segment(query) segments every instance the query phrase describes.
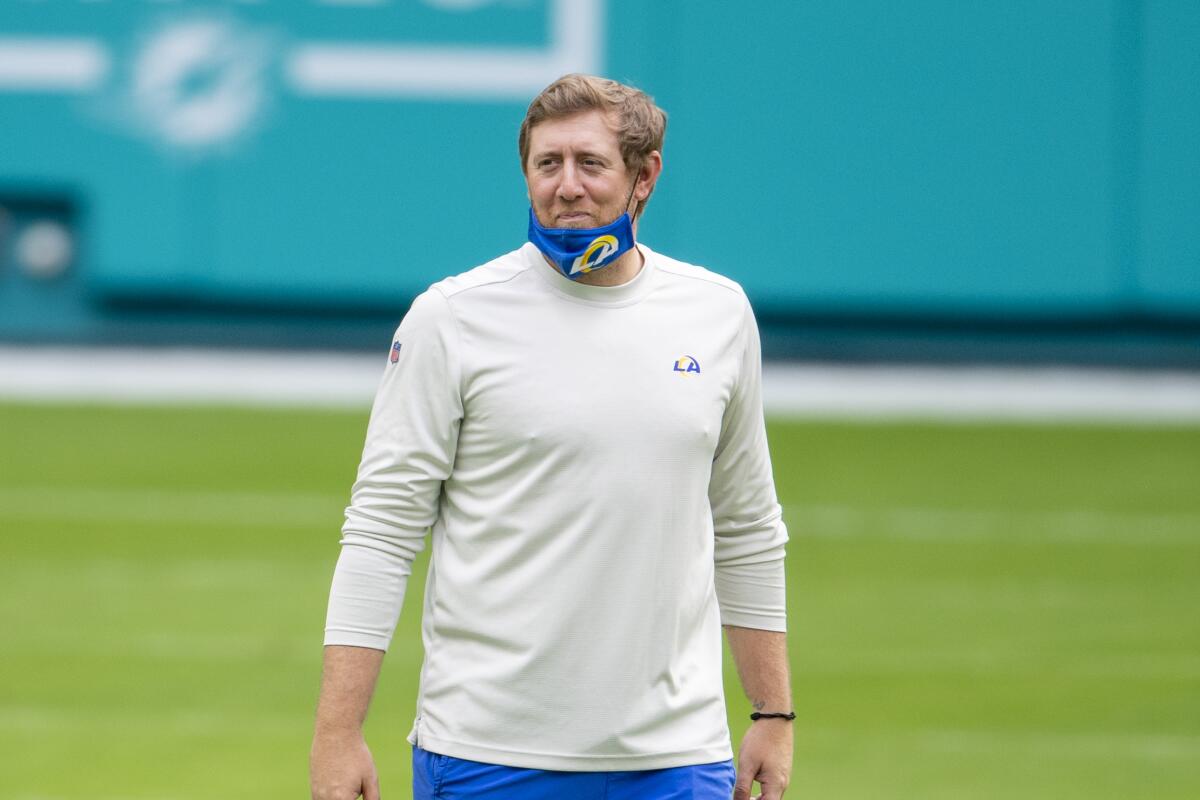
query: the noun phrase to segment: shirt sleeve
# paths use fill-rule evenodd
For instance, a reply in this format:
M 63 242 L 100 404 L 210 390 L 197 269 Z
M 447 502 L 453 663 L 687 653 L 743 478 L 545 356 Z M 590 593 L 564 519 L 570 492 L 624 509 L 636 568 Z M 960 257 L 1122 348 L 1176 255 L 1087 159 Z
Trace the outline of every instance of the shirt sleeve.
M 350 645 L 387 650 L 398 618 L 413 560 L 424 548 L 426 532 L 436 519 L 442 483 L 452 473 L 461 419 L 460 365 L 455 322 L 445 297 L 434 288 L 417 297 L 396 333 L 392 351 L 396 360 L 387 364 L 373 406 L 362 457 L 342 531 L 341 550 L 332 581 L 324 639 L 326 645 Z
M 775 491 L 762 406 L 760 341 L 756 321 L 747 301 L 741 331 L 740 366 L 737 380 L 724 415 L 708 488 L 714 522 L 715 542 L 715 584 L 723 624 L 776 631 L 786 631 L 785 547 L 788 537 Z

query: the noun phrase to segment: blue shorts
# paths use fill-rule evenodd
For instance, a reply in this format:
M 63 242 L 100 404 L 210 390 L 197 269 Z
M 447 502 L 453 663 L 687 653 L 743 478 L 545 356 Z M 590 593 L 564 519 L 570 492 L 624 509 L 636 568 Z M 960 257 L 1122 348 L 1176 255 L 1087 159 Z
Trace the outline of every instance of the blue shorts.
M 654 770 L 607 772 L 569 772 L 519 768 L 488 764 L 431 753 L 418 747 L 413 750 L 413 800 L 561 800 L 566 797 L 572 800 L 730 800 L 735 782 L 735 770 L 732 761 Z

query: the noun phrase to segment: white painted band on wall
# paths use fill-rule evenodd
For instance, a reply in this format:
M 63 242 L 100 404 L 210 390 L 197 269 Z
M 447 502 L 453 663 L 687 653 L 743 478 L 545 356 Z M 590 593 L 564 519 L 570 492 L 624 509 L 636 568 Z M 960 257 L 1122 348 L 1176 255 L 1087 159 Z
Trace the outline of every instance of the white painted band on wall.
M 602 0 L 553 0 L 550 11 L 551 42 L 547 48 L 490 47 L 444 47 L 397 45 L 357 45 L 340 42 L 311 42 L 294 47 L 285 58 L 285 74 L 296 93 L 313 95 L 375 97 L 443 97 L 527 100 L 560 75 L 569 72 L 599 73 L 602 68 L 603 25 Z
M 569 68 L 536 51 L 498 50 L 483 51 L 472 48 L 432 48 L 309 44 L 294 48 L 287 61 L 287 75 L 295 90 L 300 94 L 372 97 L 412 96 L 423 97 L 475 97 L 527 99 Z
M 398 97 L 527 100 L 550 82 L 566 72 L 601 73 L 604 36 L 604 0 L 551 0 L 549 11 L 549 44 L 545 47 L 492 47 L 362 44 L 339 41 L 301 43 L 283 54 L 284 73 L 292 90 L 302 95 L 393 98 Z M 112 60 L 106 47 L 98 40 L 83 38 L 32 37 L 0 37 L 0 90 L 85 92 L 96 88 L 107 78 Z
M 104 81 L 110 68 L 110 59 L 107 49 L 97 40 L 82 38 L 10 38 L 0 37 L 0 89 L 10 90 L 83 92 L 93 89 Z

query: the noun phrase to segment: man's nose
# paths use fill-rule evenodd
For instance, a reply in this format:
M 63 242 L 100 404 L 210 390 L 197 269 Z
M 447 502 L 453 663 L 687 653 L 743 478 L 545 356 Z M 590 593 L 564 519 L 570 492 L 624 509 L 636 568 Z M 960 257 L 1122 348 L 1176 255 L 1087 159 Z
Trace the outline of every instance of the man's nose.
M 561 199 L 568 200 L 574 200 L 580 198 L 584 193 L 579 173 L 575 166 L 569 162 L 567 162 L 560 174 L 560 180 L 558 188 L 558 193 Z

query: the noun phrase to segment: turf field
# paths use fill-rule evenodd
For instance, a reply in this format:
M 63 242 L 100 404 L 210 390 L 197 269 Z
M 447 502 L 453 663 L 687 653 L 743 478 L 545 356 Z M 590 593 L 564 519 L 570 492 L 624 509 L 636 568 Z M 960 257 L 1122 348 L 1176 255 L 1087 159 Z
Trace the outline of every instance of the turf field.
M 793 798 L 1200 798 L 1200 429 L 776 423 L 770 427 L 777 479 L 793 538 L 789 551 L 792 662 L 799 718 Z M 0 406 L 0 798 L 306 798 L 306 759 L 318 677 L 323 610 L 342 511 L 357 461 L 366 413 Z M 417 602 L 407 604 L 367 728 L 387 798 L 408 797 L 407 733 L 419 660 Z M 731 717 L 738 732 L 749 708 L 731 680 Z

